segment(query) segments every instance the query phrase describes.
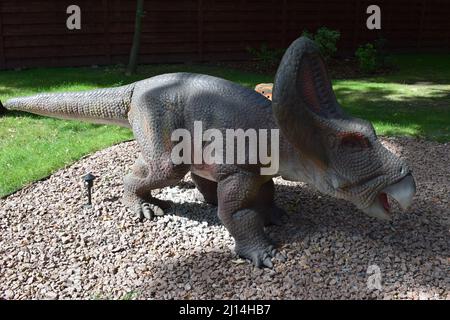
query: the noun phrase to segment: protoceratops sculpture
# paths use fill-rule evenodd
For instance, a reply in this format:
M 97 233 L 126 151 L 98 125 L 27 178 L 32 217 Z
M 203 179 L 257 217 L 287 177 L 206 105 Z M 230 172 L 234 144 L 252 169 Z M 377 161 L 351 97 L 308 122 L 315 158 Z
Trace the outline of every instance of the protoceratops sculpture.
M 381 145 L 370 122 L 346 115 L 336 100 L 323 60 L 313 42 L 303 37 L 293 42 L 284 55 L 275 78 L 272 102 L 259 93 L 223 79 L 205 75 L 182 73 L 160 75 L 122 87 L 74 93 L 46 94 L 8 100 L 4 106 L 10 110 L 18 110 L 57 117 L 123 125 L 131 128 L 140 147 L 141 154 L 129 174 L 124 179 L 125 199 L 130 208 L 141 217 L 151 218 L 159 202 L 151 196 L 151 190 L 175 184 L 190 171 L 193 180 L 207 202 L 218 205 L 218 216 L 235 240 L 237 254 L 252 261 L 257 266 L 272 267 L 272 258 L 281 256 L 264 231 L 264 226 L 278 221 L 282 211 L 273 204 L 274 191 L 273 176 L 279 175 L 286 179 L 306 182 L 325 194 L 350 201 L 368 215 L 384 219 L 390 219 L 388 194 L 404 208 L 409 206 L 415 193 L 415 182 L 407 165 Z M 205 129 L 280 129 L 278 173 L 272 176 L 259 174 L 262 164 L 174 164 L 170 156 L 176 142 L 171 141 L 171 132 L 182 127 L 193 133 L 194 121 L 201 121 Z

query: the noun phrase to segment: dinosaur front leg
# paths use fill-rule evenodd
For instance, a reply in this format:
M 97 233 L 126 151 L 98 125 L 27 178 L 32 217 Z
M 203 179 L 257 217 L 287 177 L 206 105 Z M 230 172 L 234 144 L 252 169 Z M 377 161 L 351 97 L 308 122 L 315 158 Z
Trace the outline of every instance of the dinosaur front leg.
M 141 156 L 136 161 L 132 168 L 132 172 L 125 176 L 124 181 L 124 202 L 136 215 L 141 220 L 145 218 L 151 219 L 156 215 L 163 215 L 168 206 L 167 202 L 154 198 L 151 194 L 151 190 L 157 189 L 173 185 L 183 178 L 188 169 L 184 166 L 175 166 L 171 163 L 170 158 L 166 158 L 159 160 L 151 161 L 147 161 Z
M 264 266 L 272 268 L 272 258 L 278 256 L 278 253 L 271 241 L 264 231 L 264 220 L 260 213 L 254 210 L 254 205 L 261 186 L 263 182 L 260 177 L 243 174 L 235 174 L 228 177 L 224 180 L 218 183 L 218 213 L 219 217 L 235 240 L 235 250 L 238 255 L 244 258 L 251 260 L 255 266 L 260 267 Z

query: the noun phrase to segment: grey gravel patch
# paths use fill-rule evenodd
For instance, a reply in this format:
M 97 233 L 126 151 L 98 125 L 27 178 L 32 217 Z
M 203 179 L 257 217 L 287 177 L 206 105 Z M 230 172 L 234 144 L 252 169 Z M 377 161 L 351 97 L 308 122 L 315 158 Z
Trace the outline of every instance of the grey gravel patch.
M 178 186 L 158 190 L 157 197 L 175 202 L 169 214 L 156 220 L 140 223 L 127 212 L 120 200 L 123 192 L 122 177 L 132 164 L 137 154 L 136 142 L 128 142 L 103 150 L 53 175 L 47 180 L 36 183 L 0 201 L 0 299 L 62 299 L 67 298 L 112 299 L 238 299 L 450 299 L 449 211 L 450 178 L 449 165 L 450 145 L 407 138 L 382 139 L 386 145 L 410 163 L 417 181 L 418 193 L 410 212 L 397 214 L 392 225 L 365 216 L 348 203 L 319 194 L 305 184 L 287 182 L 277 178 L 277 203 L 289 212 L 285 225 L 268 229 L 271 236 L 279 242 L 289 261 L 276 264 L 274 270 L 256 268 L 235 256 L 231 250 L 235 243 L 216 217 L 216 208 L 200 202 L 201 197 L 187 176 Z M 81 178 L 88 171 L 98 176 L 93 193 L 93 209 L 82 208 L 85 201 L 84 187 Z M 376 264 L 381 270 L 381 289 L 367 289 L 367 268 Z

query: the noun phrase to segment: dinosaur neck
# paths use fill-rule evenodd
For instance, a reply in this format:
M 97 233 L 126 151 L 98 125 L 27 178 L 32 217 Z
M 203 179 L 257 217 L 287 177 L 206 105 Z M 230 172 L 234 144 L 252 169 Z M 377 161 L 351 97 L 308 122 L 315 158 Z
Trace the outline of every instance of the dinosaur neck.
M 324 176 L 324 170 L 319 167 L 310 159 L 293 145 L 280 131 L 280 153 L 279 174 L 283 179 L 293 181 L 299 181 L 308 183 L 320 188 L 319 184 L 321 184 Z

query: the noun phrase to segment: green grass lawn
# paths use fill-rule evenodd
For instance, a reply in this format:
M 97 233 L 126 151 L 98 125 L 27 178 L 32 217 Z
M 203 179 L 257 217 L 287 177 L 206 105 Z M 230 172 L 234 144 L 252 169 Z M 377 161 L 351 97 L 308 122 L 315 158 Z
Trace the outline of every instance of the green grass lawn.
M 343 80 L 335 81 L 333 86 L 339 101 L 350 114 L 369 120 L 374 123 L 377 133 L 384 135 L 411 135 L 441 142 L 450 141 L 450 54 L 403 54 L 393 56 L 393 61 L 398 70 L 392 74 L 367 78 Z
M 390 75 L 367 78 L 334 81 L 334 86 L 338 99 L 349 113 L 372 121 L 378 133 L 386 135 L 408 135 L 419 136 L 443 142 L 450 141 L 450 55 L 395 55 L 394 60 L 399 70 Z M 104 126 L 46 118 L 22 113 L 9 113 L 0 119 L 0 196 L 4 196 L 31 182 L 47 176 L 56 170 L 72 163 L 82 156 L 124 140 L 133 138 L 129 130 L 112 126 Z M 0 100 L 5 102 L 8 98 L 44 92 L 73 91 L 121 85 L 162 73 L 183 71 L 209 74 L 225 78 L 251 88 L 259 82 L 272 82 L 274 76 L 241 72 L 236 70 L 198 65 L 156 65 L 141 67 L 137 75 L 130 77 L 124 76 L 122 68 L 116 67 L 84 68 L 51 68 L 0 72 Z

